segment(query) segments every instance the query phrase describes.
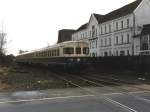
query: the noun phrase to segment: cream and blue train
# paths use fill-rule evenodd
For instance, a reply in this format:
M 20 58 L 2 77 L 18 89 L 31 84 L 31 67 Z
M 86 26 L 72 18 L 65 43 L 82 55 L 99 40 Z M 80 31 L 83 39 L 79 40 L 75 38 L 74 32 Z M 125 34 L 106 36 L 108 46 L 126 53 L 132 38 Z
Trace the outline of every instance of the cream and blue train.
M 55 45 L 40 49 L 29 52 L 24 53 L 19 55 L 16 57 L 16 62 L 18 63 L 31 64 L 35 64 L 52 65 L 66 65 L 81 63 L 86 61 L 87 57 L 89 57 L 89 46 L 87 42 L 81 41 L 66 41 L 68 42 L 63 42 Z

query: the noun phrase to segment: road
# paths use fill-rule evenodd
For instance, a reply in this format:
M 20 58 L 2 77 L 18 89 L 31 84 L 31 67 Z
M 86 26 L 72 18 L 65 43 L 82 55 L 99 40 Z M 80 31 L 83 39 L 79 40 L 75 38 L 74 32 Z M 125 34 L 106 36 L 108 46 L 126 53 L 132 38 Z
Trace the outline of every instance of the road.
M 0 112 L 150 112 L 150 91 L 132 91 L 128 93 L 124 93 L 112 90 L 113 91 L 107 91 L 107 89 L 105 88 L 96 87 L 94 88 L 87 88 L 92 91 L 96 91 L 96 93 L 92 94 L 78 88 L 70 89 L 58 89 L 50 90 L 36 91 L 32 91 L 24 92 L 26 91 L 7 93 L 1 93 L 0 96 Z

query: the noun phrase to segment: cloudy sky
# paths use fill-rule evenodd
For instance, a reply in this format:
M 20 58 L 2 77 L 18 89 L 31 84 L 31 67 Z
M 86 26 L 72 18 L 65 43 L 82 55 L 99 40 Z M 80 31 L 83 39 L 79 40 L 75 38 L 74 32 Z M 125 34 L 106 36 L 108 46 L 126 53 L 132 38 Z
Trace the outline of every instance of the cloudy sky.
M 92 13 L 105 14 L 122 6 L 134 1 L 135 0 L 0 0 L 0 26 L 4 25 L 4 30 L 7 34 L 8 43 L 7 46 L 7 53 L 12 53 L 16 55 L 17 54 L 19 49 L 26 50 L 31 50 L 55 44 L 57 41 L 58 34 L 58 30 L 63 29 L 76 29 L 82 24 L 83 24 L 88 21 L 91 14 Z M 1 26 L 0 29 L 1 31 Z

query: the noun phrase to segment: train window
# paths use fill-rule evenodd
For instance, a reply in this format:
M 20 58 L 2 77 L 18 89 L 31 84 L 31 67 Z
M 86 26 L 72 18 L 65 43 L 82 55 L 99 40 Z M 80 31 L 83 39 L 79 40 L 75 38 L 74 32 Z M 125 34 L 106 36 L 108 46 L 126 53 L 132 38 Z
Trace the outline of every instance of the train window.
M 47 51 L 47 57 L 49 57 L 49 51 Z
M 46 55 L 48 58 L 49 54 L 49 51 L 46 51 Z
M 44 50 L 43 54 L 44 58 L 46 56 L 46 52 Z
M 55 50 L 55 56 L 57 56 L 57 50 Z
M 43 52 L 43 56 L 45 56 L 45 52 Z
M 40 54 L 40 53 L 38 52 L 37 54 L 39 58 Z
M 46 52 L 44 50 L 44 58 L 46 56 Z
M 88 47 L 84 47 L 83 50 L 83 54 L 89 54 L 89 48 Z
M 54 50 L 52 50 L 52 56 L 54 56 Z
M 68 48 L 63 48 L 63 53 L 66 54 L 74 54 L 74 48 L 70 47 L 66 47 Z
M 38 55 L 37 51 L 36 53 L 35 51 L 35 57 L 39 56 Z
M 44 56 L 46 57 L 48 55 L 47 52 L 48 51 L 45 51 L 45 55 Z
M 81 49 L 82 48 L 78 47 L 76 49 L 76 54 L 81 54 Z
M 52 56 L 52 51 L 50 51 L 50 56 Z
M 54 50 L 56 51 L 56 56 L 58 56 L 58 50 Z
M 58 53 L 58 57 L 60 54 L 59 53 L 59 49 L 57 51 Z
M 50 51 L 48 51 L 48 56 L 50 56 Z

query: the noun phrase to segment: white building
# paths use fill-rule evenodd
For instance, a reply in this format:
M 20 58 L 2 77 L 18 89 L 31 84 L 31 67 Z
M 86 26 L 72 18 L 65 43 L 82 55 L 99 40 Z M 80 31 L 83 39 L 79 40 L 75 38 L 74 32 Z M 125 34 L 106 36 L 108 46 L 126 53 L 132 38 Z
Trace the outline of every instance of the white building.
M 150 24 L 146 25 L 144 25 L 142 29 L 142 31 L 140 37 L 140 54 L 144 55 L 142 54 L 146 55 L 150 55 Z
M 90 54 L 90 56 L 114 56 L 133 55 L 139 55 L 140 51 L 140 34 L 144 24 L 150 24 L 150 13 L 149 15 L 150 7 L 150 0 L 136 0 L 136 1 L 118 9 L 107 14 L 106 15 L 92 14 L 90 18 L 89 22 L 81 26 L 72 36 L 72 40 L 81 41 L 79 40 L 84 40 L 89 42 Z

